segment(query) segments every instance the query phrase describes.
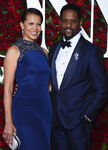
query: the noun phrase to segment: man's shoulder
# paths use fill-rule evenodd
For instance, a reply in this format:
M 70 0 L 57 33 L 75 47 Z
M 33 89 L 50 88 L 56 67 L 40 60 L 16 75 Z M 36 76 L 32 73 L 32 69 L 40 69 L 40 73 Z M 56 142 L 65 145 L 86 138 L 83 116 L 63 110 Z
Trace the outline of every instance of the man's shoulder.
M 93 56 L 99 55 L 103 55 L 103 53 L 101 49 L 101 48 L 94 44 L 84 38 L 83 39 L 83 45 L 82 43 L 83 48 L 83 52 L 86 54 L 87 54 L 88 57 Z
M 93 48 L 91 49 L 100 48 L 98 46 L 92 43 L 83 37 L 82 37 L 84 42 L 85 43 L 83 43 L 86 48 L 90 49 Z

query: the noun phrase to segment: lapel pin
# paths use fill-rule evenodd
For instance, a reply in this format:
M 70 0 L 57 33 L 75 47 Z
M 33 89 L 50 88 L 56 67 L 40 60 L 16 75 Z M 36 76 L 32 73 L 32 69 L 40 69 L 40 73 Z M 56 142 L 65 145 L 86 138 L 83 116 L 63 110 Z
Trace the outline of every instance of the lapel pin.
M 79 59 L 79 55 L 80 54 L 76 53 L 75 53 L 74 57 L 75 55 L 75 60 L 78 60 Z

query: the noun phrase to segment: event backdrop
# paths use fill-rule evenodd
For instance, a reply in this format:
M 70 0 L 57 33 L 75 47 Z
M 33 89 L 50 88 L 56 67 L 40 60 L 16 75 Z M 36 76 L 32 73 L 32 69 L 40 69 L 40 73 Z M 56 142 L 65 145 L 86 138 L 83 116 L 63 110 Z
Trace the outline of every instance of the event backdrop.
M 19 37 L 21 37 L 21 30 L 19 24 L 20 19 L 21 15 L 26 8 L 26 1 L 24 0 L 0 0 L 0 55 L 5 56 L 8 47 L 12 45 L 12 43 L 16 42 Z M 108 150 L 108 104 L 106 104 L 106 105 L 100 112 L 98 116 L 98 127 L 93 130 L 92 146 L 92 150 Z M 55 42 L 60 40 L 61 38 L 59 23 L 59 17 L 53 7 L 48 0 L 45 1 L 46 6 L 45 15 L 45 19 L 46 27 L 45 25 L 46 41 L 47 49 Z M 103 16 L 99 7 L 95 0 L 94 13 L 94 32 L 93 36 L 94 38 L 93 43 L 97 45 L 102 49 L 103 53 L 107 52 L 106 51 L 107 44 L 107 24 Z M 0 58 L 0 108 L 0 150 L 9 150 L 8 146 L 5 143 L 2 137 L 3 130 L 4 126 L 4 120 L 3 99 L 3 61 L 4 57 L 1 57 Z M 90 36 L 90 25 L 91 27 L 90 21 L 91 17 L 90 13 L 91 9 L 91 0 L 67 0 L 67 3 L 72 3 L 76 4 L 80 6 L 82 11 L 83 17 L 82 16 L 83 22 L 83 27 L 87 34 Z M 105 60 L 106 70 L 108 73 L 108 60 L 106 57 Z M 39 43 L 40 44 L 41 42 L 41 38 L 40 36 Z M 42 4 L 42 0 L 40 0 L 41 5 Z

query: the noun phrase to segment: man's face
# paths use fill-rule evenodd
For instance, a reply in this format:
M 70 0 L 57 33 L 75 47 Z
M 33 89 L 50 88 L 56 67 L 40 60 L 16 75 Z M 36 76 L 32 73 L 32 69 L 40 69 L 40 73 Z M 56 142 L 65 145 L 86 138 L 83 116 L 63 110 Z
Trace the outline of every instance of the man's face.
M 76 11 L 72 10 L 65 10 L 62 14 L 62 18 L 60 20 L 60 24 L 61 30 L 63 34 L 63 35 L 67 41 L 68 40 L 71 39 L 73 37 L 80 31 L 81 21 L 78 17 L 78 15 Z

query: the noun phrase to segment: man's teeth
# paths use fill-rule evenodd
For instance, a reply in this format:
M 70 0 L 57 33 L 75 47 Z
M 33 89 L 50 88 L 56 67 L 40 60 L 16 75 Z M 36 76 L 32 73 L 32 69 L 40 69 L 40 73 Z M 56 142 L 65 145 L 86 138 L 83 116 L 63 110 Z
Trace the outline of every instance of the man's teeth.
M 70 32 L 72 31 L 68 29 L 65 31 Z

